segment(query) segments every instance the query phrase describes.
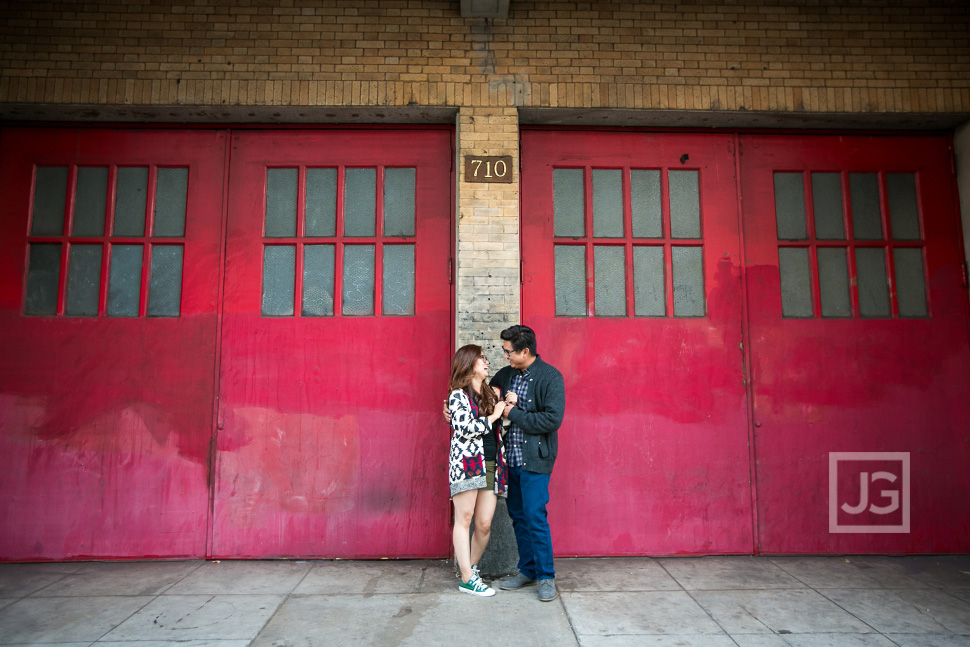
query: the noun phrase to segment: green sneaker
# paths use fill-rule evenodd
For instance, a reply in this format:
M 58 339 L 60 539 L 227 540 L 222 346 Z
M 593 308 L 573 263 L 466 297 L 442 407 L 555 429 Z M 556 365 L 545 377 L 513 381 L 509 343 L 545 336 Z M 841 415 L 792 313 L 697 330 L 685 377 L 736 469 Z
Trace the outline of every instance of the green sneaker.
M 484 583 L 477 575 L 473 574 L 468 582 L 459 582 L 459 591 L 469 594 L 481 597 L 490 597 L 495 595 L 496 591 Z

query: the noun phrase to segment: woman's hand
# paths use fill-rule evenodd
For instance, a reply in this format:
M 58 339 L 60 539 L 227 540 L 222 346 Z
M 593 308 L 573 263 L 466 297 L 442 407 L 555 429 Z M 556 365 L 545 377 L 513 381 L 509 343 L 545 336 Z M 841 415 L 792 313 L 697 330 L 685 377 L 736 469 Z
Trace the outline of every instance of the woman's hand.
M 443 415 L 446 423 L 450 424 L 452 416 L 448 404 L 448 400 L 445 398 L 443 406 Z
M 495 422 L 504 415 L 505 406 L 500 402 L 495 404 L 496 405 L 491 415 L 487 416 L 490 423 L 494 423 Z
M 505 403 L 513 407 L 517 404 L 518 396 L 514 391 L 508 391 L 505 396 Z

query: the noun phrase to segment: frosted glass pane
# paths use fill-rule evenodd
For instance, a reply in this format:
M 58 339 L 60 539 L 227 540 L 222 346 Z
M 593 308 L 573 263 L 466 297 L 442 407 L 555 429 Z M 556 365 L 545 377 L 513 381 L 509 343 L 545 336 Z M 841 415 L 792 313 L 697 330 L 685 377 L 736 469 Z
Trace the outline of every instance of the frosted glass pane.
M 188 168 L 158 168 L 157 173 L 157 180 L 155 202 L 154 229 L 154 235 L 162 237 L 184 237 L 187 196 Z
M 375 236 L 376 200 L 376 168 L 347 168 L 346 171 L 345 186 L 344 223 L 344 232 L 346 236 Z
M 903 317 L 923 317 L 928 316 L 922 250 L 918 249 L 896 248 L 894 254 L 896 287 L 899 315 Z
M 261 312 L 265 316 L 290 316 L 294 314 L 295 273 L 295 246 L 289 245 L 266 245 L 264 251 L 262 306 Z
M 596 316 L 626 316 L 626 301 L 624 251 L 624 247 L 604 246 L 595 246 L 594 252 L 595 310 Z
M 856 262 L 859 298 L 859 312 L 862 317 L 887 317 L 891 316 L 886 268 L 885 249 L 856 248 Z
M 306 218 L 305 231 L 307 236 L 335 236 L 336 229 L 337 170 L 333 168 L 311 168 L 306 171 Z
M 833 249 L 827 248 L 818 248 L 818 259 L 821 306 L 823 317 L 847 317 L 851 315 L 849 300 L 849 289 L 846 250 L 842 248 Z
M 575 246 L 555 245 L 555 280 L 556 314 L 560 316 L 585 316 L 587 311 L 586 296 L 586 278 L 585 247 Z
M 415 232 L 415 192 L 416 168 L 386 168 L 385 172 L 384 193 L 384 236 L 413 236 Z
M 839 173 L 812 173 L 812 190 L 814 209 L 814 219 L 817 239 L 824 240 L 845 240 L 844 220 L 841 183 L 841 177 Z
M 414 315 L 415 291 L 415 276 L 414 245 L 384 245 L 383 250 L 383 315 Z
M 670 171 L 668 176 L 670 199 L 671 237 L 676 238 L 701 238 L 700 220 L 699 182 L 699 171 Z
M 26 289 L 25 314 L 30 315 L 55 315 L 56 311 L 59 287 L 61 251 L 61 244 L 30 244 L 29 249 L 29 263 Z
M 78 167 L 77 172 L 77 182 L 75 192 L 75 199 L 72 234 L 76 236 L 103 236 L 104 232 L 108 189 L 108 167 Z
M 631 170 L 632 231 L 633 236 L 640 238 L 662 238 L 662 215 L 660 170 Z
M 623 237 L 623 204 L 622 171 L 610 169 L 592 169 L 593 195 L 593 217 L 594 237 Z
M 890 219 L 893 240 L 920 240 L 921 236 L 919 222 L 915 178 L 915 174 L 907 173 L 905 174 L 887 174 L 886 178 L 887 184 Z
M 302 315 L 307 316 L 332 316 L 334 312 L 334 284 L 335 270 L 334 259 L 335 249 L 334 245 L 305 245 L 304 249 L 303 292 Z
M 152 248 L 148 309 L 147 316 L 156 317 L 178 317 L 180 313 L 183 258 L 184 253 L 182 245 L 157 245 Z
M 70 248 L 67 292 L 65 314 L 73 316 L 97 316 L 99 303 L 102 251 L 102 245 L 74 245 Z
M 813 317 L 813 311 L 808 248 L 786 248 L 779 248 L 779 261 L 781 285 L 782 313 L 784 317 Z
M 854 173 L 849 175 L 850 181 L 850 194 L 854 235 L 856 240 L 883 240 L 883 234 L 880 213 L 878 181 L 877 175 L 873 173 Z
M 110 316 L 138 317 L 139 307 L 141 288 L 143 253 L 143 245 L 113 245 L 111 249 L 109 290 L 108 294 L 107 313 Z
M 640 316 L 665 316 L 664 249 L 659 247 L 633 247 L 635 304 L 635 315 Z
M 554 235 L 558 237 L 581 237 L 585 235 L 585 202 L 584 173 L 583 169 L 554 169 L 553 174 L 554 206 Z
M 119 167 L 117 171 L 117 184 L 113 236 L 143 236 L 145 231 L 145 223 L 148 177 L 148 167 Z
M 680 317 L 699 317 L 705 315 L 705 302 L 702 251 L 702 247 L 672 247 L 672 269 L 674 308 L 674 315 Z
M 269 168 L 267 174 L 265 236 L 271 238 L 296 237 L 297 200 L 298 186 L 298 168 Z
M 371 245 L 349 245 L 344 247 L 343 280 L 343 288 L 342 293 L 343 299 L 342 314 L 352 316 L 365 316 L 374 314 L 375 260 L 375 247 Z
M 68 176 L 68 167 L 37 167 L 36 171 L 31 230 L 31 236 L 59 236 L 63 234 Z
M 778 240 L 803 240 L 807 239 L 803 177 L 802 173 L 774 173 L 774 186 L 776 217 Z

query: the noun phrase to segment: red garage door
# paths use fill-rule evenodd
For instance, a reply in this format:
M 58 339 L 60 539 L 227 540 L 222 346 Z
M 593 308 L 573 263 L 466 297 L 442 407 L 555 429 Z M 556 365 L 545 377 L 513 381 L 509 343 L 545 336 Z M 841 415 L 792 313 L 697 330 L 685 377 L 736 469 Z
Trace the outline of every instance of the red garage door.
M 563 371 L 567 392 L 567 411 L 550 512 L 557 552 L 563 555 L 709 553 L 748 553 L 753 548 L 747 414 L 741 347 L 742 311 L 734 145 L 732 136 L 595 133 L 525 131 L 522 135 L 522 195 L 523 321 L 537 330 L 540 354 Z
M 970 549 L 970 511 L 962 495 L 970 489 L 970 363 L 967 298 L 949 154 L 945 137 L 757 136 L 528 131 L 522 133 L 522 319 L 537 330 L 541 355 L 563 370 L 569 397 L 550 513 L 557 553 L 567 555 L 704 553 L 851 553 L 964 552 Z
M 213 555 L 264 556 L 289 555 L 359 557 L 443 556 L 449 552 L 449 514 L 444 463 L 433 458 L 446 453 L 447 435 L 441 433 L 440 402 L 448 378 L 451 344 L 449 260 L 451 233 L 451 130 L 417 130 L 286 132 L 241 132 L 232 141 L 214 517 Z
M 0 457 L 0 559 L 21 560 L 81 557 L 204 556 L 209 496 L 208 476 L 218 324 L 217 309 L 225 132 L 179 130 L 3 129 L 0 163 L 0 331 Z
M 336 131 L 4 129 L 0 159 L 0 321 L 3 367 L 0 376 L 0 560 L 61 559 L 85 557 L 445 556 L 449 549 L 447 482 L 443 457 L 448 448 L 439 413 L 451 352 L 452 132 L 451 128 Z
M 750 323 L 760 548 L 766 553 L 899 553 L 965 552 L 970 549 L 970 509 L 965 502 L 970 486 L 970 371 L 966 285 L 962 277 L 961 237 L 946 137 L 804 137 L 742 136 L 741 172 Z M 909 461 L 909 475 L 901 470 L 903 456 Z

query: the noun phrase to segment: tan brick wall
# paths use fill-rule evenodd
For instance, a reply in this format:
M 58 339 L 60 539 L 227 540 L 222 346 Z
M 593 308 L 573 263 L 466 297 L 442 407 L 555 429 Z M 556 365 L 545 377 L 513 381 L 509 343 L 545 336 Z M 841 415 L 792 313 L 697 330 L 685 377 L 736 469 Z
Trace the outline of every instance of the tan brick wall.
M 509 20 L 461 19 L 457 1 L 357 0 L 102 0 L 98 2 L 51 2 L 24 0 L 0 3 L 0 103 L 135 105 L 400 106 L 409 105 L 715 110 L 942 112 L 970 111 L 970 14 L 963 1 L 878 0 L 839 2 L 835 0 L 697 0 L 689 4 L 532 2 L 512 0 Z
M 491 361 L 498 367 L 503 365 L 499 335 L 502 329 L 519 322 L 518 171 L 518 128 L 517 113 L 514 108 L 463 108 L 458 118 L 457 139 L 458 164 L 457 245 L 457 307 L 456 348 L 468 343 L 482 344 Z M 512 156 L 512 183 L 487 184 L 471 182 L 465 177 L 463 161 L 466 155 Z

